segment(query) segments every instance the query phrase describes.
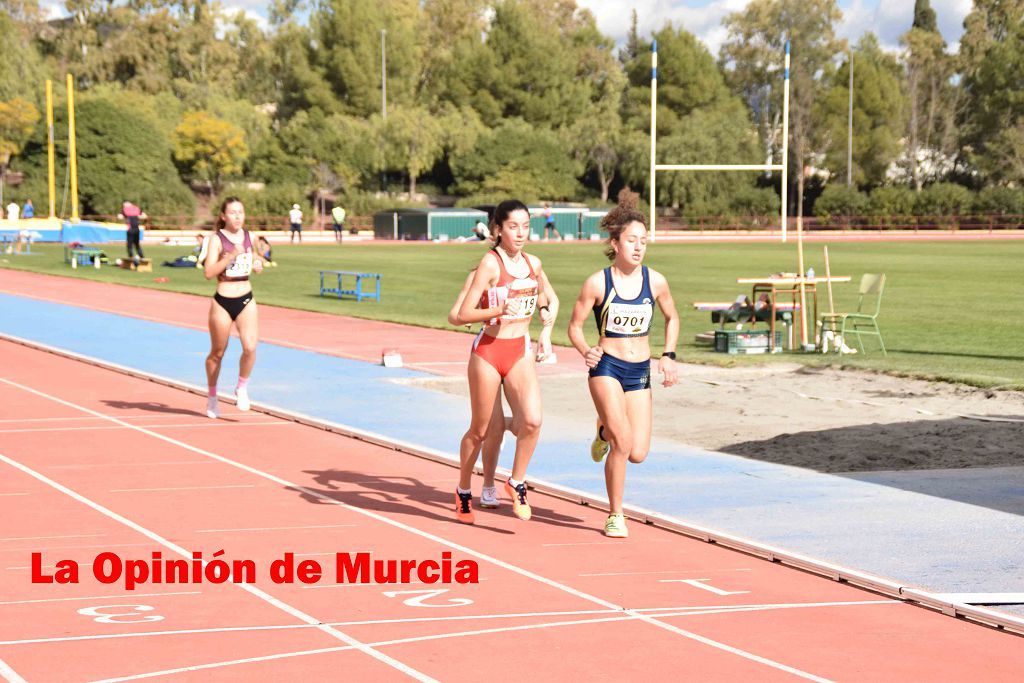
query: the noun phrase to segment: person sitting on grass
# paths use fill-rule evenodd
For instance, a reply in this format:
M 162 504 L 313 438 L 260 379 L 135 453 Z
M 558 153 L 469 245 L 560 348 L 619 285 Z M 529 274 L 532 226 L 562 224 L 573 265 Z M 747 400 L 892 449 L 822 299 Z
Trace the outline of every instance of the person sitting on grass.
M 268 240 L 263 236 L 259 236 L 257 239 L 257 252 L 261 259 L 264 261 L 265 265 L 273 267 L 277 265 L 272 258 L 272 249 Z

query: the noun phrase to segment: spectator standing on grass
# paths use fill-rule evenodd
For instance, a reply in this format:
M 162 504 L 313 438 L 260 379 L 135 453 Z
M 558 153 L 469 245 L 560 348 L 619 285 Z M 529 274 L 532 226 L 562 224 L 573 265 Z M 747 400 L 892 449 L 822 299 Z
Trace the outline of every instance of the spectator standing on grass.
M 15 221 L 19 220 L 20 208 L 18 204 L 12 200 L 8 205 L 6 209 L 7 213 L 8 220 Z
M 561 236 L 556 226 L 555 219 L 549 203 L 545 202 L 543 205 L 543 216 L 545 221 L 544 228 L 544 240 L 549 240 L 549 232 L 553 231 L 557 239 L 561 240 Z
M 125 200 L 122 205 L 122 209 L 117 217 L 126 221 L 127 228 L 126 239 L 126 244 L 128 257 L 137 265 L 141 259 L 145 258 L 140 242 L 140 219 L 149 218 L 138 206 L 129 201 Z
M 342 237 L 346 215 L 346 211 L 341 205 L 335 205 L 332 210 L 332 219 L 335 241 L 340 243 L 342 241 Z
M 289 213 L 290 231 L 290 242 L 294 243 L 297 234 L 300 245 L 302 242 L 302 221 L 303 215 L 298 203 L 292 205 L 292 208 Z
M 21 216 L 24 219 L 30 219 L 34 218 L 34 207 L 31 199 L 27 199 L 25 204 L 22 209 Z

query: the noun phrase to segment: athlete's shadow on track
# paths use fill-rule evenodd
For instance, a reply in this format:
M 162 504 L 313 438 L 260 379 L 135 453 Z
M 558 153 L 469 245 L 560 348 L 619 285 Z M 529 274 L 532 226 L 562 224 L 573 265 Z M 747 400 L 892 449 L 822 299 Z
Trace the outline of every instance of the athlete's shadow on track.
M 358 508 L 387 513 L 404 514 L 455 523 L 452 513 L 453 495 L 429 485 L 414 477 L 402 476 L 389 477 L 335 469 L 321 471 L 313 470 L 305 471 L 321 489 L 310 489 L 319 494 Z M 555 525 L 590 529 L 582 524 L 582 519 L 568 516 L 533 506 L 533 519 Z M 515 533 L 506 529 L 494 528 L 483 523 L 490 511 L 478 511 L 475 527 L 504 534 Z M 297 491 L 308 503 L 324 504 L 323 500 L 303 491 Z M 504 501 L 503 509 L 494 514 L 511 515 L 509 502 Z M 429 510 L 403 503 L 406 499 L 428 506 Z
M 143 410 L 150 412 L 164 413 L 206 417 L 204 413 L 193 410 L 173 407 L 163 403 L 144 401 L 132 402 L 134 401 L 110 400 L 104 399 L 103 403 L 111 408 L 122 410 L 130 410 L 134 409 Z

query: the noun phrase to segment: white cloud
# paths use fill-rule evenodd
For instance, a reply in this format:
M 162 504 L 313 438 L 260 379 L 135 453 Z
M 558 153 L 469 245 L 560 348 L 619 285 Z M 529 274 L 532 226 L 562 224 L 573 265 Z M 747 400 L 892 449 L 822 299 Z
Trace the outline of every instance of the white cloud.
M 631 10 L 636 9 L 638 17 L 638 31 L 646 37 L 663 27 L 668 20 L 696 35 L 715 55 L 727 36 L 721 23 L 726 14 L 744 9 L 750 0 L 635 0 L 631 2 L 620 0 L 577 0 L 579 5 L 588 9 L 594 14 L 600 30 L 620 44 L 624 42 L 629 29 Z M 913 3 L 908 0 L 839 0 L 844 17 L 836 29 L 838 35 L 855 43 L 869 30 L 875 33 L 884 49 L 894 50 L 899 48 L 899 37 L 909 29 L 912 21 Z M 951 48 L 955 48 L 963 31 L 963 20 L 972 7 L 972 0 L 932 0 L 932 7 L 936 11 L 940 29 Z
M 720 23 L 727 14 L 741 10 L 747 5 L 748 0 L 706 0 L 701 7 L 688 6 L 701 3 L 685 3 L 681 0 L 638 0 L 630 3 L 619 0 L 577 0 L 579 5 L 588 9 L 594 14 L 601 31 L 619 43 L 624 43 L 629 30 L 632 10 L 636 10 L 638 18 L 638 32 L 644 36 L 649 36 L 670 21 L 675 27 L 684 29 L 694 34 L 706 44 L 713 54 L 717 54 L 719 48 L 727 36 Z

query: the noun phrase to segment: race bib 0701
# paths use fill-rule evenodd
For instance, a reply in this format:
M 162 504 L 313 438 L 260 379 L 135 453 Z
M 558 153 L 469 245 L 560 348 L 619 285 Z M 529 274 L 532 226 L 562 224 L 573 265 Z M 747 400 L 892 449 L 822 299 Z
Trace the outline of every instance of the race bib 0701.
M 628 304 L 614 303 L 609 307 L 606 325 L 606 331 L 625 335 L 637 335 L 647 333 L 653 313 L 653 308 L 651 304 Z

